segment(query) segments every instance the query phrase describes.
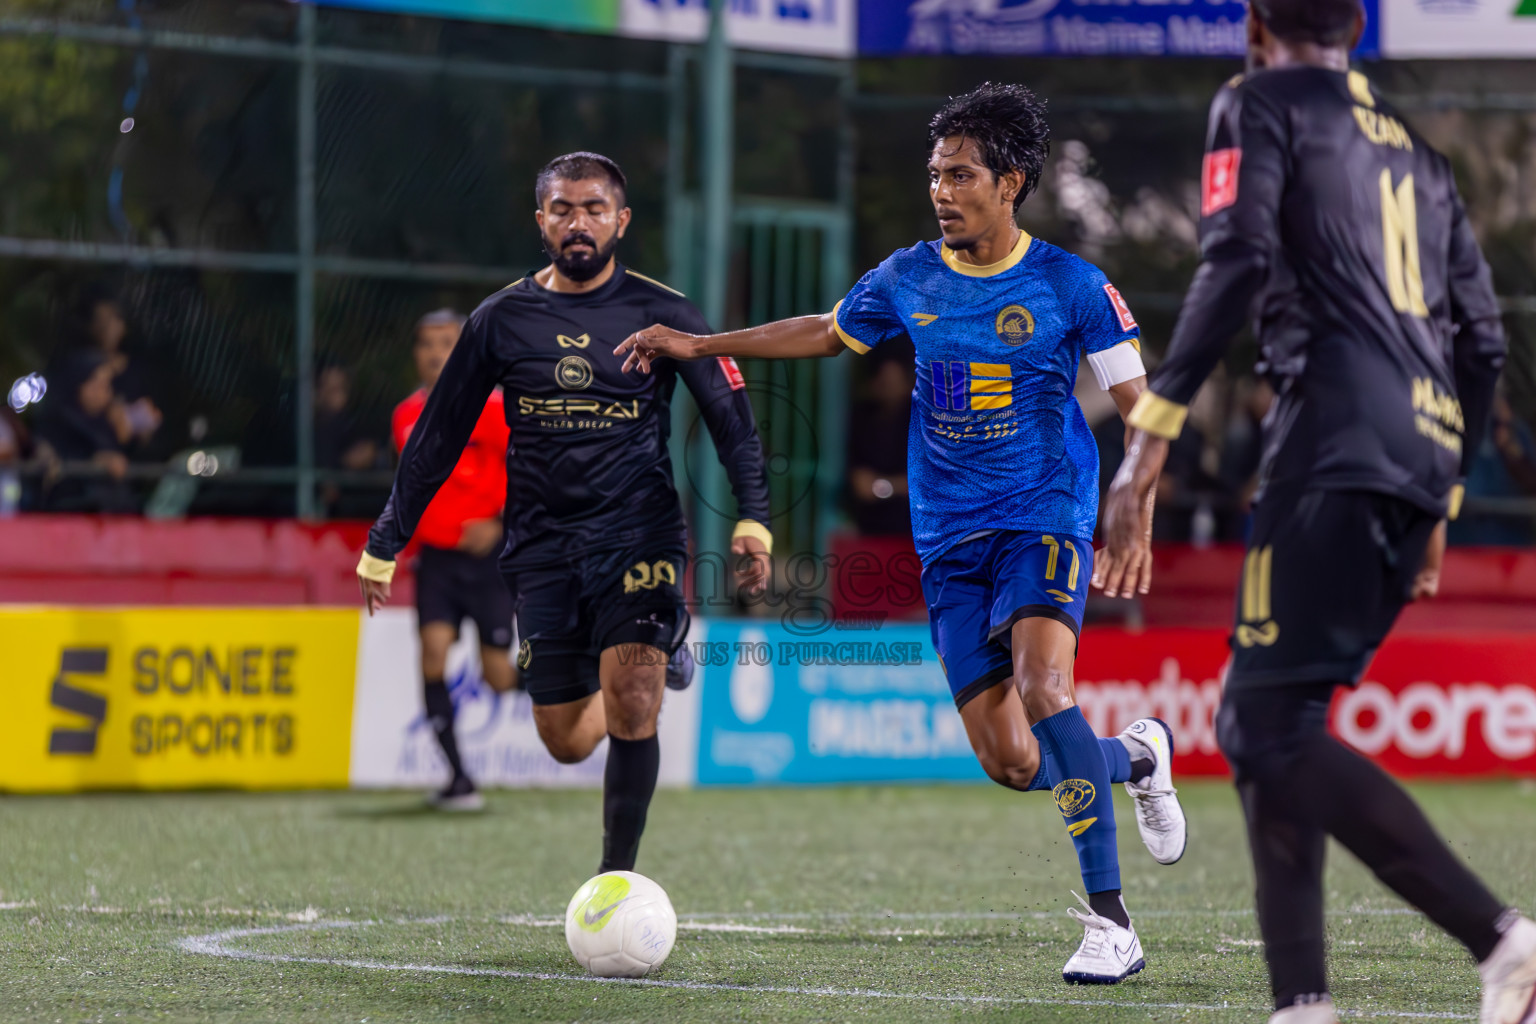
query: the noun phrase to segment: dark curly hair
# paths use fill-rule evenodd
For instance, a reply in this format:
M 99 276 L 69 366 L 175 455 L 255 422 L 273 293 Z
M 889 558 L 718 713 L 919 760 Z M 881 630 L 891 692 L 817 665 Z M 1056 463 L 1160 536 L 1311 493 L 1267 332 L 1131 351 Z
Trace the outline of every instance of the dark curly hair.
M 996 177 L 1017 169 L 1025 175 L 1024 187 L 1013 201 L 1015 211 L 1036 188 L 1050 149 L 1049 130 L 1045 115 L 1045 102 L 1021 85 L 986 82 L 962 96 L 950 98 L 929 122 L 928 139 L 930 149 L 942 139 L 959 136 L 975 141 L 984 162 Z
M 1359 0 L 1256 0 L 1251 7 L 1275 36 L 1287 42 L 1298 43 L 1311 43 L 1324 46 L 1349 46 L 1353 41 L 1353 32 L 1357 18 L 1362 12 Z

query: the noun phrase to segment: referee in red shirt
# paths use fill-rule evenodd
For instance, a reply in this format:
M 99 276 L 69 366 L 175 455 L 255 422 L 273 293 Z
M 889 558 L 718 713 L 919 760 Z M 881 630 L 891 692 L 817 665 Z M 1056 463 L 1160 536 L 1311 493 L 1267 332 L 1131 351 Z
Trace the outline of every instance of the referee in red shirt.
M 505 461 L 509 436 L 500 389 L 492 393 L 457 464 L 426 509 L 415 535 L 422 541 L 416 568 L 416 594 L 426 714 L 453 774 L 448 786 L 431 798 L 432 805 L 445 810 L 480 810 L 484 801 L 463 766 L 454 731 L 454 706 L 444 679 L 448 649 L 458 638 L 461 621 L 472 618 L 478 631 L 483 676 L 490 688 L 503 693 L 514 686 L 514 671 L 508 654 L 512 641 L 513 603 L 497 564 L 505 536 L 502 519 L 507 487 Z M 422 387 L 394 408 L 391 434 L 398 453 L 403 450 L 461 333 L 466 318 L 449 308 L 425 314 L 416 325 L 413 353 Z

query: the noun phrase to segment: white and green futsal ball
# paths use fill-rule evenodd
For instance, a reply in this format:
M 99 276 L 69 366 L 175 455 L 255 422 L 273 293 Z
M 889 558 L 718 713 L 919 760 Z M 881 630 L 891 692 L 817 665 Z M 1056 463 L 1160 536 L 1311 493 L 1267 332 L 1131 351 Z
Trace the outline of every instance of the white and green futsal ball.
M 674 946 L 677 928 L 676 916 L 666 892 L 655 882 L 634 872 L 616 871 L 600 874 L 587 881 L 572 898 L 566 911 L 565 932 L 569 949 L 579 963 L 597 977 L 639 978 L 661 966 Z

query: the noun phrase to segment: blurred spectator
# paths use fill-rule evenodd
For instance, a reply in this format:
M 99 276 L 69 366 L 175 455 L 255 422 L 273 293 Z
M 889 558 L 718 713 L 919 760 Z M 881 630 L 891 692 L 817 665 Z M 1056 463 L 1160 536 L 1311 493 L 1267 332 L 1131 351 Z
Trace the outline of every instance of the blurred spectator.
M 57 362 L 51 376 L 49 397 L 41 408 L 37 434 L 63 462 L 91 462 L 106 474 L 66 474 L 48 486 L 44 505 L 53 511 L 135 512 L 137 507 L 126 481 L 128 462 L 121 439 L 125 431 L 123 406 L 114 400 L 113 383 L 115 372 L 112 360 L 99 350 L 88 349 L 71 352 Z
M 93 350 L 105 356 L 112 367 L 115 412 L 112 418 L 119 441 L 126 453 L 143 456 L 161 425 L 164 417 L 151 395 L 150 375 L 142 361 L 132 356 L 125 347 L 128 327 L 121 304 L 110 292 L 98 286 L 87 291 L 76 312 L 75 320 L 70 329 L 72 347 Z
M 1536 498 L 1536 447 L 1529 427 L 1517 419 L 1502 389 L 1495 397 L 1487 432 L 1469 468 L 1465 493 L 1470 497 L 1507 498 Z M 1531 515 L 1481 514 L 1466 511 L 1449 527 L 1449 539 L 1451 543 L 1526 546 L 1536 540 Z
M 914 385 L 913 355 L 910 350 L 885 354 L 883 346 L 878 361 L 873 355 L 867 399 L 854 405 L 848 433 L 848 464 L 851 513 L 858 530 L 863 535 L 911 535 L 907 479 L 907 449 L 912 390 Z
M 358 471 L 378 468 L 383 447 L 368 432 L 352 409 L 352 377 L 349 369 L 337 364 L 328 364 L 321 367 L 316 377 L 314 401 L 314 448 L 316 469 Z M 369 517 L 377 513 L 378 502 L 371 497 L 355 500 L 332 481 L 325 481 L 320 488 L 320 501 L 328 517 Z
M 19 464 L 32 457 L 34 450 L 29 431 L 18 413 L 7 404 L 0 404 L 0 518 L 12 516 L 20 509 L 22 487 Z

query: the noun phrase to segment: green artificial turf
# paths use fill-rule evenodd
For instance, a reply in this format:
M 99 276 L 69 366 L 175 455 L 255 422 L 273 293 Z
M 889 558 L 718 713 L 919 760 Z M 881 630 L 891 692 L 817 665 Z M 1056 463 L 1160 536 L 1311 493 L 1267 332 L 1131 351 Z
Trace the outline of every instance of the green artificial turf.
M 981 786 L 660 792 L 637 868 L 668 889 L 683 926 L 657 986 L 587 981 L 566 950 L 560 920 L 569 896 L 596 867 L 601 800 L 595 792 L 493 792 L 485 815 L 448 817 L 420 812 L 415 794 L 162 794 L 0 799 L 0 1020 L 641 1021 L 1005 1020 L 1010 1021 L 1264 1021 L 1268 991 L 1250 903 L 1251 882 L 1240 818 L 1230 788 L 1215 783 L 1183 787 L 1192 840 L 1183 863 L 1160 868 L 1141 849 L 1125 795 L 1117 797 L 1126 897 L 1146 949 L 1148 970 L 1116 988 L 1066 987 L 1058 974 L 1081 934 L 1065 913 L 1079 884 L 1074 853 L 1049 798 Z M 1463 951 L 1402 905 L 1335 846 L 1328 887 L 1333 986 L 1343 1010 L 1383 1020 L 1400 1013 L 1475 1020 L 1478 977 Z M 1536 786 L 1504 783 L 1420 786 L 1414 790 L 1447 836 L 1504 897 L 1530 909 L 1536 888 Z

